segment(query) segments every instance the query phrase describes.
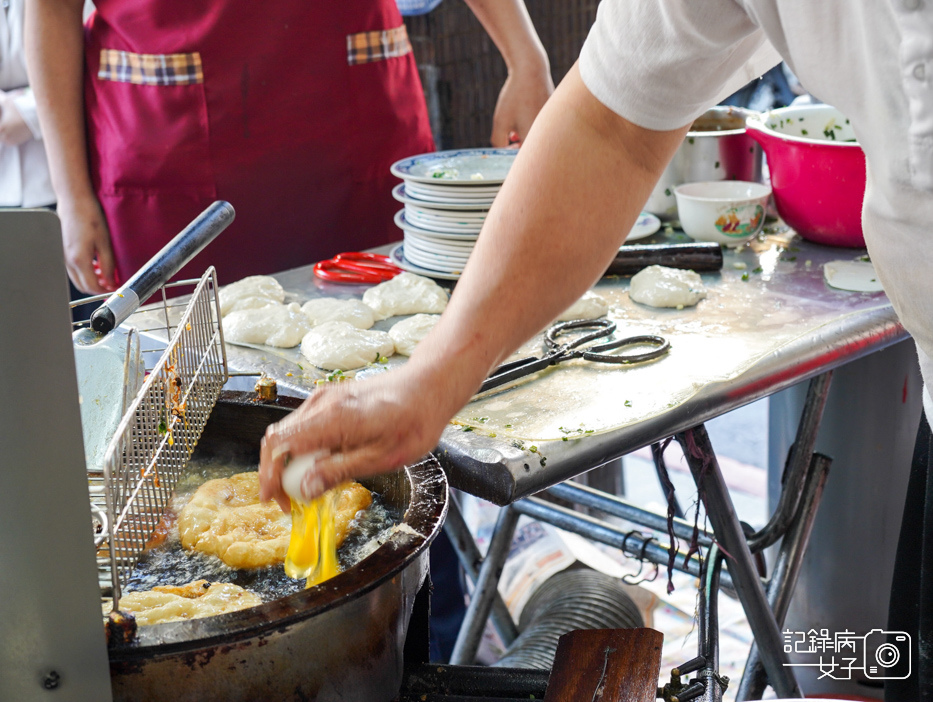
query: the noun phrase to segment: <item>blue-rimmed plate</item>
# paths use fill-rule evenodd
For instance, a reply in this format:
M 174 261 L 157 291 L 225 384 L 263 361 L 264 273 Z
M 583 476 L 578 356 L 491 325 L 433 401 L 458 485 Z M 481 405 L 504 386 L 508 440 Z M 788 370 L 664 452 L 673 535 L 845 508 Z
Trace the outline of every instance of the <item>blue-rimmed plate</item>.
M 404 231 L 413 231 L 417 234 L 435 238 L 467 240 L 475 241 L 480 230 L 472 231 L 456 231 L 452 230 L 442 231 L 436 231 L 417 226 L 409 221 L 404 210 L 399 210 L 394 217 L 394 221 L 395 225 Z
M 407 191 L 405 183 L 397 185 L 393 188 L 392 193 L 393 197 L 397 200 L 408 205 L 413 205 L 425 209 L 452 211 L 486 212 L 491 207 L 490 203 L 460 202 L 452 202 L 447 198 L 441 197 L 429 199 L 417 198 Z
M 503 182 L 518 152 L 518 149 L 504 149 L 483 148 L 477 149 L 450 150 L 419 155 L 397 161 L 390 168 L 392 174 L 407 181 L 418 183 L 462 185 L 495 185 Z
M 393 263 L 404 270 L 420 275 L 431 278 L 443 280 L 458 280 L 460 277 L 460 273 L 449 273 L 436 271 L 418 266 L 408 261 L 404 256 L 404 244 L 399 244 L 391 250 L 388 255 Z
M 661 223 L 659 218 L 652 214 L 646 212 L 642 212 L 637 219 L 635 224 L 626 238 L 626 243 L 645 238 L 654 234 L 660 229 Z

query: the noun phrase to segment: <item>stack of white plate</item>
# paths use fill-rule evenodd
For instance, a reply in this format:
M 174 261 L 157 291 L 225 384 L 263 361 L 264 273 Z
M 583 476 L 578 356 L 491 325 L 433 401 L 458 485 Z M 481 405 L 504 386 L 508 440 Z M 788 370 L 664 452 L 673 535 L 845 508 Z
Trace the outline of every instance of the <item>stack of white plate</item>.
M 405 206 L 395 215 L 395 223 L 404 233 L 404 242 L 389 253 L 394 263 L 405 270 L 435 278 L 458 279 L 471 253 L 488 211 L 518 151 L 514 149 L 466 149 L 431 153 L 404 159 L 393 164 L 390 172 L 405 181 L 393 189 L 393 196 Z M 653 215 L 643 212 L 626 239 L 631 242 L 654 234 L 660 227 L 660 221 Z
M 406 206 L 395 216 L 395 223 L 404 231 L 404 242 L 390 253 L 395 263 L 404 269 L 437 278 L 458 279 L 469 256 L 490 207 L 517 153 L 514 149 L 489 149 L 443 151 L 411 157 L 392 164 L 391 173 L 405 181 L 393 189 L 393 196 Z

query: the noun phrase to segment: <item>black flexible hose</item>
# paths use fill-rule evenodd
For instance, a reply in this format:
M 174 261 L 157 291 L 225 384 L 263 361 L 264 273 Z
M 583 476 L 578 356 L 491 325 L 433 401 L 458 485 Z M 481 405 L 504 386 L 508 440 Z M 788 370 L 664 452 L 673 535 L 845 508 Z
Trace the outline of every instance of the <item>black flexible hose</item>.
M 625 586 L 615 578 L 587 568 L 574 568 L 557 573 L 546 581 L 535 591 L 522 611 L 519 627 L 520 634 L 494 666 L 551 670 L 560 636 L 574 630 L 597 629 L 638 628 L 645 625 L 638 607 L 625 591 Z

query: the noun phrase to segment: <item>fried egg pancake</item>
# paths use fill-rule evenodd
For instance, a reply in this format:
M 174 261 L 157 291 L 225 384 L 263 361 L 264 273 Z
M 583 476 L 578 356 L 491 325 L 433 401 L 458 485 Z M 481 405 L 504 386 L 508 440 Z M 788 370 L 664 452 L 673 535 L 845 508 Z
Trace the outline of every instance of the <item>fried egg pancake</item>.
M 291 532 L 291 516 L 283 513 L 276 502 L 261 503 L 259 499 L 259 474 L 254 470 L 225 478 L 210 480 L 201 485 L 179 514 L 178 521 L 179 535 L 184 548 L 218 556 L 226 565 L 239 569 L 259 568 L 284 563 Z M 357 483 L 349 483 L 340 489 L 337 499 L 335 526 L 338 547 L 342 544 L 349 530 L 349 526 L 359 509 L 367 509 L 373 498 L 368 490 Z
M 133 613 L 139 626 L 208 617 L 253 607 L 263 603 L 259 596 L 232 583 L 209 583 L 205 580 L 198 580 L 182 586 L 156 586 L 152 590 L 126 593 L 120 600 L 119 607 L 121 611 Z M 102 606 L 103 614 L 108 616 L 112 604 L 106 600 Z

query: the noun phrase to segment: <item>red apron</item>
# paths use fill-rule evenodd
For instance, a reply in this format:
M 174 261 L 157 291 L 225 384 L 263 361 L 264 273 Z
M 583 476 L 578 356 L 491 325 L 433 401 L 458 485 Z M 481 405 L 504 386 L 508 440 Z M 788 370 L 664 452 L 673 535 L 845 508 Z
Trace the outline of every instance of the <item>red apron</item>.
M 228 199 L 236 210 L 236 221 L 181 273 L 194 278 L 214 264 L 222 284 L 253 274 L 270 273 L 317 261 L 342 251 L 364 249 L 402 238 L 391 219 L 400 206 L 392 199 L 389 167 L 395 160 L 434 149 L 424 99 L 395 0 L 353 0 L 250 2 L 235 0 L 97 0 L 86 30 L 86 105 L 91 175 L 110 228 L 119 274 L 124 281 L 214 199 Z

